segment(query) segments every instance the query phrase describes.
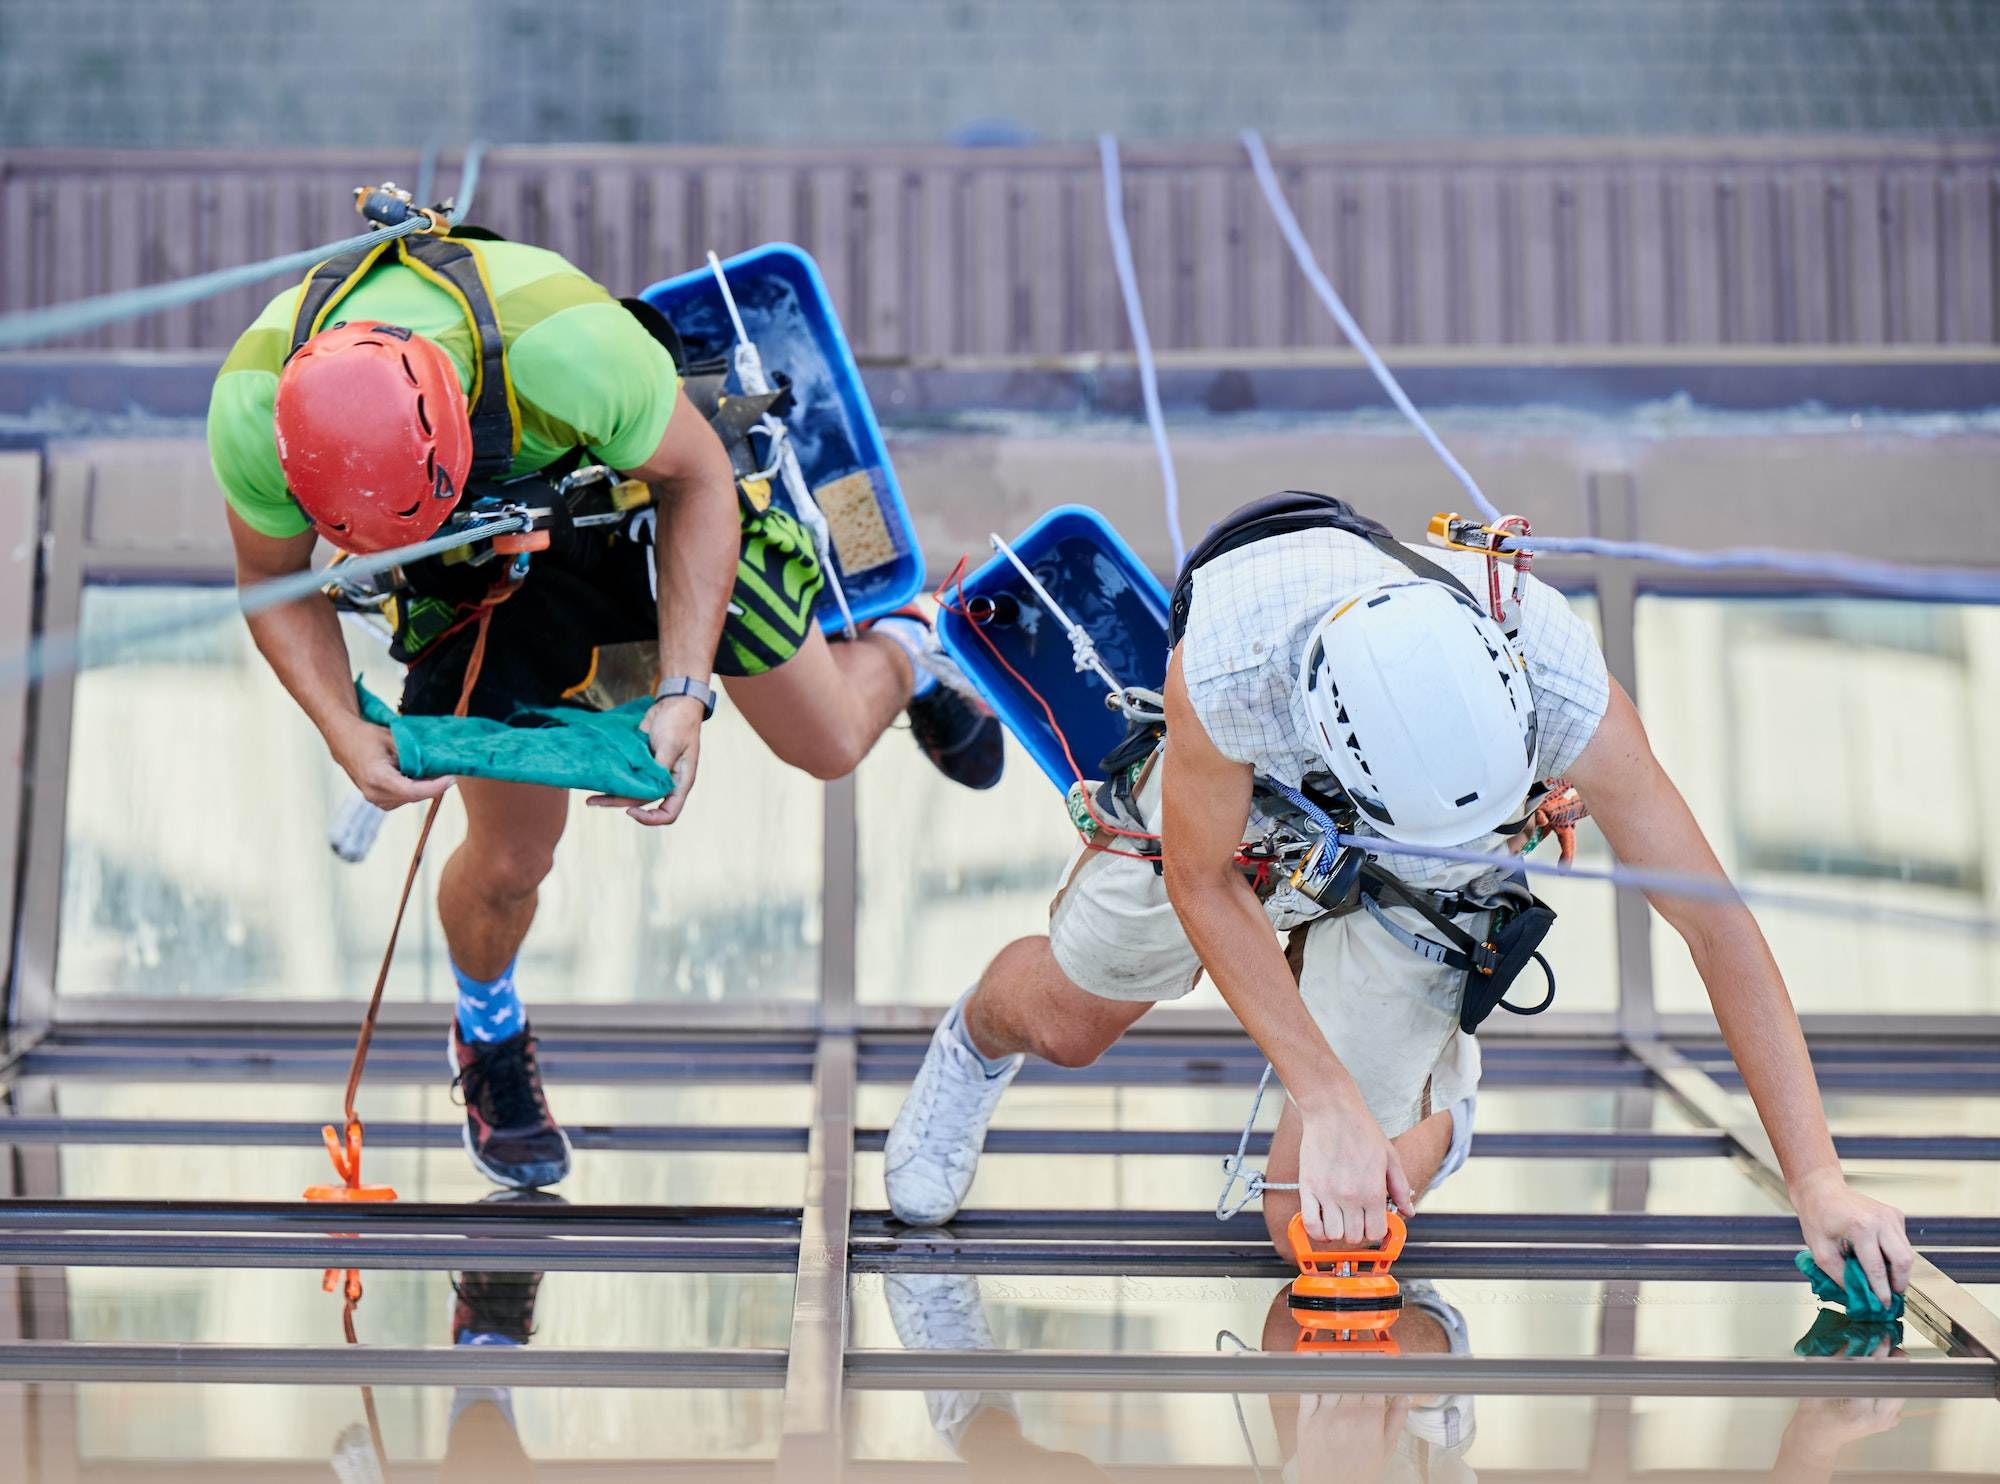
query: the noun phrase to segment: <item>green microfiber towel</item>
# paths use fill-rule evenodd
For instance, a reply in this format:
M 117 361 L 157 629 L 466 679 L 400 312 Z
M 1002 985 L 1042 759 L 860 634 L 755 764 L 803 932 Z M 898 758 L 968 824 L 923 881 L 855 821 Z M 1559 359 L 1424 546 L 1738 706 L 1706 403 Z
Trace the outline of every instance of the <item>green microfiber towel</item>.
M 1795 1343 L 1794 1354 L 1804 1358 L 1864 1358 L 1887 1354 L 1902 1344 L 1904 1330 L 1902 1323 L 1891 1320 L 1856 1320 L 1832 1309 L 1821 1309 L 1809 1331 Z
M 1844 1285 L 1835 1283 L 1814 1261 L 1809 1251 L 1802 1250 L 1795 1256 L 1795 1264 L 1811 1285 L 1816 1296 L 1824 1303 L 1842 1305 L 1850 1319 L 1877 1323 L 1902 1319 L 1905 1311 L 1905 1300 L 1901 1294 L 1892 1294 L 1892 1303 L 1886 1307 L 1877 1299 L 1857 1257 L 1848 1256 L 1843 1275 Z
M 507 724 L 476 717 L 400 716 L 356 681 L 356 690 L 363 718 L 392 731 L 401 772 L 414 779 L 465 776 L 538 784 L 648 800 L 663 798 L 673 790 L 672 776 L 658 765 L 639 726 L 651 703 L 641 700 L 604 712 L 571 707 L 518 709 Z

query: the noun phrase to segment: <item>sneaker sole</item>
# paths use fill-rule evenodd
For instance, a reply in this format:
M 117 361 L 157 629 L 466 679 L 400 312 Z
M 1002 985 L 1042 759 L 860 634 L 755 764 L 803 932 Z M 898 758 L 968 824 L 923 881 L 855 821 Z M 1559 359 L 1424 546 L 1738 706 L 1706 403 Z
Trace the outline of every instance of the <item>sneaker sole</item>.
M 526 1181 L 506 1176 L 482 1159 L 476 1148 L 470 1123 L 464 1123 L 462 1127 L 462 1143 L 471 1162 L 477 1171 L 495 1185 L 512 1190 L 538 1190 L 557 1183 L 568 1176 L 573 1167 L 573 1148 L 566 1131 L 558 1126 L 557 1133 L 563 1144 L 563 1155 L 560 1171 L 551 1178 L 541 1181 Z M 452 1041 L 448 1037 L 447 1048 L 448 1068 L 456 1078 L 460 1070 L 451 1049 Z

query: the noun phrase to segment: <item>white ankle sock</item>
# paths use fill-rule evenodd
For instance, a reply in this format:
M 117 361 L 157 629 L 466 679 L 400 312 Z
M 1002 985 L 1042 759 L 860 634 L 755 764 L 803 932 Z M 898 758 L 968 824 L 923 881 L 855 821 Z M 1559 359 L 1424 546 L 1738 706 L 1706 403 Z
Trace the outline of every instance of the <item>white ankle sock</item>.
M 1463 1167 L 1469 1157 L 1478 1096 L 1474 1092 L 1451 1106 L 1450 1111 L 1452 1123 L 1451 1140 L 1440 1168 L 1430 1183 L 1429 1189 L 1433 1190 L 1452 1174 Z
M 946 1023 L 950 1026 L 955 1037 L 980 1063 L 988 1078 L 1002 1074 L 1015 1060 L 1014 1054 L 1010 1054 L 995 1058 L 989 1057 L 976 1046 L 972 1040 L 963 1015 L 965 999 L 961 999 L 948 1013 Z
M 925 664 L 924 659 L 932 644 L 932 632 L 929 626 L 919 619 L 899 614 L 891 614 L 875 621 L 870 627 L 870 632 L 879 632 L 894 640 L 909 656 L 913 673 L 912 699 L 921 698 L 939 683 L 937 678 Z

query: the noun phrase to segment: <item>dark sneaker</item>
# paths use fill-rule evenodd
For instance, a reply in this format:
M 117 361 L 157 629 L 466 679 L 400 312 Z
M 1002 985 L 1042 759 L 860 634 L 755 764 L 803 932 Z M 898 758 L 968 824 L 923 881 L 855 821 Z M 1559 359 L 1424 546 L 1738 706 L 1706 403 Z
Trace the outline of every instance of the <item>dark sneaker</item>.
M 534 1331 L 534 1303 L 543 1274 L 537 1272 L 490 1272 L 466 1271 L 451 1280 L 456 1299 L 451 1327 L 454 1345 L 527 1344 Z M 559 1194 L 537 1190 L 505 1190 L 486 1196 L 480 1204 L 567 1204 Z
M 555 1184 L 568 1174 L 572 1163 L 569 1140 L 553 1118 L 542 1089 L 536 1055 L 536 1041 L 529 1027 L 509 1039 L 487 1045 L 462 1043 L 454 1019 L 449 1040 L 450 1061 L 456 1074 L 453 1085 L 466 1111 L 465 1146 L 475 1166 L 494 1183 L 523 1190 Z
M 930 616 L 914 603 L 883 617 L 910 621 L 924 628 L 922 654 L 913 657 L 913 663 L 936 680 L 928 695 L 911 701 L 907 710 L 916 744 L 946 777 L 971 789 L 992 789 L 1001 779 L 1004 763 L 1003 727 L 970 681 L 938 643 Z
M 1001 779 L 1004 766 L 1003 726 L 983 700 L 958 693 L 942 678 L 927 695 L 912 701 L 907 709 L 914 739 L 922 751 L 945 776 L 962 785 L 977 790 L 992 789 Z

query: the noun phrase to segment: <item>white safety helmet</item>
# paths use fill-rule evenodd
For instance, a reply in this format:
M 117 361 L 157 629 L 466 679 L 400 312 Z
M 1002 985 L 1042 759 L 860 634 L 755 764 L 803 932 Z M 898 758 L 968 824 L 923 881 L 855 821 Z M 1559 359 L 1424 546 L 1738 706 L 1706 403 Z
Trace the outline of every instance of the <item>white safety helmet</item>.
M 1305 647 L 1298 684 L 1313 746 L 1370 824 L 1386 838 L 1416 845 L 1451 847 L 1472 841 L 1519 815 L 1538 768 L 1536 717 L 1524 662 L 1499 626 L 1465 594 L 1436 581 L 1400 577 L 1371 585 L 1343 599 L 1312 630 Z

